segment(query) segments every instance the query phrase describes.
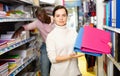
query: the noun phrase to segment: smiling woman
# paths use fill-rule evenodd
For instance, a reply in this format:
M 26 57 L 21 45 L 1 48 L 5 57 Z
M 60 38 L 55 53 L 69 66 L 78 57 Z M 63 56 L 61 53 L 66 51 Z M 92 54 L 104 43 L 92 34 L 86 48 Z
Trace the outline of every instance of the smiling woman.
M 58 9 L 60 10 L 56 11 L 56 13 L 54 17 L 55 22 L 58 26 L 62 26 L 66 25 L 67 17 L 66 11 L 63 9 Z M 62 11 L 62 12 L 61 13 L 61 11 Z
M 64 6 L 59 5 L 55 7 L 53 11 L 53 15 L 55 28 L 49 33 L 46 40 L 47 50 L 48 56 L 50 60 L 52 65 L 51 68 L 50 72 L 50 76 L 82 76 L 78 66 L 77 58 L 82 56 L 84 55 L 78 55 L 78 54 L 74 52 L 74 49 L 73 51 L 75 41 L 77 34 L 76 30 L 70 29 L 66 26 L 67 24 L 66 25 L 68 15 L 68 11 L 67 10 Z

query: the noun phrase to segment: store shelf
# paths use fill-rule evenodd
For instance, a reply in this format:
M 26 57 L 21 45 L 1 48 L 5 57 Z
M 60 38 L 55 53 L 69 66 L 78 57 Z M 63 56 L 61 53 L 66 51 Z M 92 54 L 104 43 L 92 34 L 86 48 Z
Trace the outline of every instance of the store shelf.
M 26 0 L 0 0 L 1 3 L 8 4 L 27 4 L 32 5 L 32 3 Z
M 34 21 L 36 19 L 34 18 L 0 18 L 0 22 L 15 22 L 18 21 L 16 22 L 21 21 Z
M 111 55 L 112 54 L 108 54 L 107 56 L 113 63 L 118 69 L 120 72 L 120 63 L 117 62 Z
M 0 49 L 0 55 L 1 55 L 7 52 L 20 46 L 27 43 L 28 42 L 29 42 L 35 39 L 35 37 L 31 37 L 25 40 L 23 40 L 14 44 L 2 49 Z
M 55 4 L 51 3 L 44 1 L 46 2 L 40 1 L 40 6 L 43 7 L 55 6 Z
M 30 24 L 30 22 L 35 20 L 37 19 L 32 17 L 35 15 L 32 15 L 34 11 L 34 9 L 37 9 L 35 8 L 40 6 L 38 5 L 39 6 L 35 5 L 35 3 L 31 0 L 0 0 L 0 2 L 1 4 L 6 6 L 6 8 L 0 7 L 3 8 L 3 11 L 10 11 L 14 9 L 19 9 L 20 7 L 20 10 L 24 8 L 25 6 L 26 8 L 24 9 L 28 9 L 25 11 L 29 13 L 27 14 L 30 14 L 31 17 L 21 17 L 20 15 L 20 18 L 15 16 L 15 18 L 12 17 L 14 16 L 10 17 L 0 17 L 0 21 L 1 27 L 0 25 L 1 29 L 4 29 L 3 24 L 6 25 L 5 28 L 6 29 L 5 32 L 10 30 L 8 29 L 9 27 L 7 29 L 7 25 L 8 27 L 10 22 L 11 25 L 11 23 L 15 26 L 17 26 L 13 24 L 20 23 L 22 23 L 26 21 L 28 21 Z M 13 41 L 12 43 L 12 41 L 7 43 L 5 48 L 0 48 L 0 53 L 1 57 L 4 56 L 5 53 L 10 53 L 8 52 L 13 51 L 13 49 L 17 48 L 23 45 L 27 45 L 27 43 L 33 43 L 30 41 L 34 41 L 36 37 L 34 36 L 33 36 L 29 38 L 21 41 L 22 40 L 17 39 L 19 40 L 16 40 L 16 42 Z M 22 61 L 21 59 L 21 63 L 18 63 L 18 64 L 14 69 L 10 70 L 7 76 L 15 76 L 25 68 L 26 68 L 26 66 L 30 64 L 34 59 L 35 61 L 36 55 L 34 54 L 31 55 L 33 56 L 30 56 Z M 11 30 L 14 30 L 15 32 L 16 27 Z M 26 50 L 26 47 L 25 48 Z
M 29 64 L 34 60 L 35 60 L 36 56 L 34 55 L 32 56 L 30 56 L 32 57 L 27 60 L 22 64 L 18 66 L 7 75 L 9 76 L 14 76 L 20 72 L 22 70 Z
M 103 28 L 114 32 L 119 33 L 120 33 L 120 29 L 118 28 L 111 27 L 107 26 L 103 26 Z
M 27 1 L 29 0 L 19 0 L 17 1 L 23 2 L 28 4 L 32 4 L 34 3 Z

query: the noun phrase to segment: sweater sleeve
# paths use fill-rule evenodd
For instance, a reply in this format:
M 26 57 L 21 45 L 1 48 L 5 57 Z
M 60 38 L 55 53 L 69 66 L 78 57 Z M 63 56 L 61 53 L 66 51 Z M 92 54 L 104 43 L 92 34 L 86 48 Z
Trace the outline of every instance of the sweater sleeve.
M 28 24 L 23 26 L 25 30 L 32 30 L 38 27 L 38 25 L 42 25 L 42 23 L 40 21 L 36 20 Z
M 53 37 L 48 34 L 46 41 L 47 49 L 47 53 L 49 58 L 51 62 L 52 63 L 56 63 L 56 54 L 55 43 L 54 39 L 51 38 Z

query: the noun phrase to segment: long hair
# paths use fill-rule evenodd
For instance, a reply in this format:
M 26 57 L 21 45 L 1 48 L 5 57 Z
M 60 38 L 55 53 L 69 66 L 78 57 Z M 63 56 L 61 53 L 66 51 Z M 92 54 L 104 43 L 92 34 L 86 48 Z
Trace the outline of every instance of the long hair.
M 41 21 L 41 22 L 49 24 L 51 21 L 51 19 L 46 12 L 46 10 L 41 8 L 37 8 L 37 10 L 35 12 L 36 17 Z M 38 18 L 41 17 L 42 17 L 42 19 Z

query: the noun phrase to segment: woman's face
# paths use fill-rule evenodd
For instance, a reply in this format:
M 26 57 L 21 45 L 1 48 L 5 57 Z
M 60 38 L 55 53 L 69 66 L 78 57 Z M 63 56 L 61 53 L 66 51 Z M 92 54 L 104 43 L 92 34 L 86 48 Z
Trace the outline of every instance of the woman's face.
M 65 9 L 59 9 L 55 11 L 55 13 L 54 20 L 57 25 L 62 26 L 66 25 L 67 19 L 67 15 Z

